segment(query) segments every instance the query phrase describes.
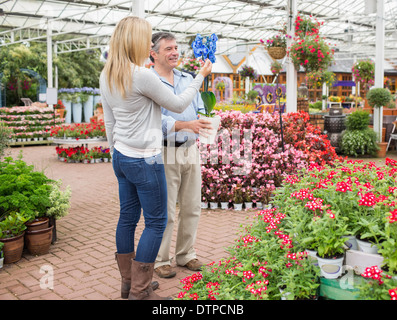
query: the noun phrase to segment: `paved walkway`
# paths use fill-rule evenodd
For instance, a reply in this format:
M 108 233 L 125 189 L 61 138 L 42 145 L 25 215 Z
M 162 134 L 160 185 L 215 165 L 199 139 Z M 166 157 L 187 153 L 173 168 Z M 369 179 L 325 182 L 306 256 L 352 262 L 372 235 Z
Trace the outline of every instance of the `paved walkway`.
M 8 154 L 15 158 L 22 152 L 24 161 L 35 166 L 36 170 L 43 170 L 51 179 L 62 179 L 64 188 L 70 184 L 72 191 L 70 214 L 57 221 L 57 242 L 52 245 L 48 254 L 40 256 L 32 256 L 25 250 L 22 259 L 16 263 L 4 265 L 0 272 L 0 300 L 120 300 L 120 275 L 114 258 L 115 246 L 115 230 L 118 218 L 119 203 L 117 182 L 110 163 L 88 164 L 70 164 L 58 162 L 54 146 L 29 146 L 29 147 L 9 149 Z M 245 211 L 203 210 L 198 230 L 196 248 L 199 259 L 206 263 L 218 260 L 228 255 L 225 250 L 235 239 L 241 224 L 246 224 L 248 219 L 255 214 L 255 210 Z M 159 295 L 176 297 L 181 288 L 180 280 L 194 272 L 178 267 L 176 277 L 171 279 L 162 279 L 155 277 L 160 284 Z M 139 237 L 143 227 L 143 219 L 140 220 L 137 233 Z M 51 283 L 48 279 L 52 272 L 53 278 L 53 288 L 48 288 Z

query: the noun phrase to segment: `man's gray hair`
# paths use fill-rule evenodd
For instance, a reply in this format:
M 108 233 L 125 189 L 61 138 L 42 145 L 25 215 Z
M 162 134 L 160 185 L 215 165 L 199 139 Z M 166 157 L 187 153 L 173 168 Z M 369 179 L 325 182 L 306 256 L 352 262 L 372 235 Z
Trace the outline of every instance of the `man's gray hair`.
M 152 39 L 153 47 L 150 49 L 158 53 L 159 51 L 160 46 L 160 42 L 162 39 L 171 40 L 175 40 L 176 38 L 172 33 L 166 32 L 157 32 L 152 35 Z M 154 60 L 151 55 L 150 58 L 153 63 L 154 61 Z

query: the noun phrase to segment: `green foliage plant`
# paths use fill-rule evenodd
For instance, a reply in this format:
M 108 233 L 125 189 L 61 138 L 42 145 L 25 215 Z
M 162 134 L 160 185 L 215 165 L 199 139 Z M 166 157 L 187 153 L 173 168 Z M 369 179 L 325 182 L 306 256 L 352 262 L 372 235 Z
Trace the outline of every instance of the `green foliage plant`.
M 370 115 L 368 112 L 361 110 L 357 110 L 348 115 L 346 121 L 346 129 L 349 130 L 363 130 L 367 128 L 370 122 Z
M 370 155 L 375 156 L 377 151 L 379 148 L 377 144 L 377 135 L 372 129 L 368 128 L 363 130 L 346 130 L 342 133 L 341 144 L 341 152 L 345 155 L 356 157 L 363 155 Z
M 0 239 L 2 239 L 11 238 L 16 236 L 21 235 L 26 228 L 25 224 L 29 219 L 20 213 L 14 212 L 13 212 L 8 215 L 2 220 L 0 222 Z
M 4 161 L 0 163 L 0 212 L 2 212 L 0 219 L 13 212 L 18 212 L 22 215 L 31 219 L 36 217 L 45 215 L 50 204 L 49 197 L 51 190 L 50 184 L 52 181 L 42 172 L 35 171 L 33 165 L 28 165 L 20 158 L 15 160 L 10 157 L 5 157 Z
M 367 96 L 368 104 L 373 107 L 380 107 L 387 106 L 392 99 L 392 96 L 389 90 L 385 88 L 374 88 L 370 90 L 369 90 L 367 94 Z
M 69 211 L 70 207 L 71 188 L 68 185 L 64 191 L 60 189 L 62 182 L 59 180 L 51 184 L 51 190 L 49 195 L 49 199 L 50 205 L 47 211 L 46 215 L 50 217 L 54 217 L 55 219 L 59 219 L 67 215 Z

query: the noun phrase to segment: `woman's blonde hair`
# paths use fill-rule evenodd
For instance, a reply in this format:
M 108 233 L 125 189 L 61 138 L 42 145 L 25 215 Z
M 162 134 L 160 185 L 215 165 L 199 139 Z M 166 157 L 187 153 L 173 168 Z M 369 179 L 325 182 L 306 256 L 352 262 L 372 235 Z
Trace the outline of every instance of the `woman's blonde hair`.
M 104 72 L 110 89 L 115 88 L 125 98 L 127 90 L 131 88 L 132 82 L 131 64 L 135 66 L 143 66 L 144 62 L 148 58 L 151 45 L 152 28 L 149 22 L 141 18 L 133 16 L 128 16 L 119 21 L 111 37 L 109 45 L 109 51 L 107 61 L 104 68 Z

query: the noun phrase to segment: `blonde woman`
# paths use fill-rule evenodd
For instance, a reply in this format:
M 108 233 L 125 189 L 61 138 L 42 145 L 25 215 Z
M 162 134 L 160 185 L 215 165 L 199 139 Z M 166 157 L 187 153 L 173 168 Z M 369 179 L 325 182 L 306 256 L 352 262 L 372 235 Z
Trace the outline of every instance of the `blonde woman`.
M 113 160 L 113 168 L 118 181 L 119 188 L 120 214 L 116 232 L 116 258 L 122 278 L 121 296 L 133 300 L 151 300 L 164 299 L 153 292 L 153 285 L 152 281 L 154 262 L 156 258 L 167 222 L 167 195 L 165 174 L 161 156 L 162 140 L 161 106 L 171 111 L 179 113 L 183 112 L 193 100 L 202 84 L 203 79 L 211 72 L 212 64 L 207 60 L 197 77 L 181 95 L 174 95 L 153 72 L 143 66 L 149 55 L 152 31 L 151 25 L 144 19 L 130 16 L 123 19 L 118 23 L 110 39 L 108 59 L 100 77 L 100 86 L 107 137 Z M 143 209 L 145 226 L 136 249 L 134 244 L 136 227 L 141 215 Z

